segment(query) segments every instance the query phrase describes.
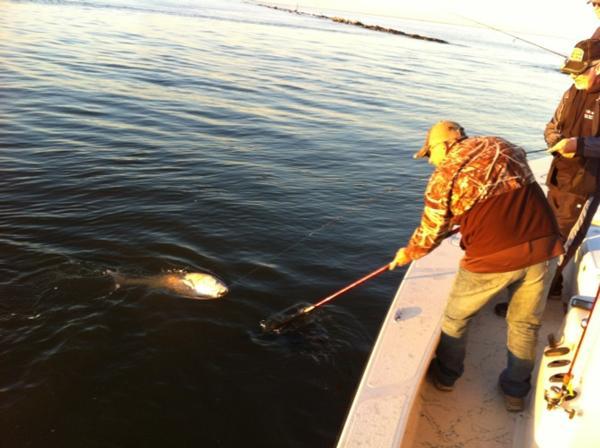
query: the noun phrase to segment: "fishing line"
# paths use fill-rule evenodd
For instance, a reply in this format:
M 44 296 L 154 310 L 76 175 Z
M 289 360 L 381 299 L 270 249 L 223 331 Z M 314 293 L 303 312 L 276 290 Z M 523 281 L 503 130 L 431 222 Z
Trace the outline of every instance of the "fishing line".
M 512 34 L 498 28 L 476 20 L 456 13 L 451 13 L 456 16 L 469 21 L 473 22 L 477 24 L 507 35 L 513 38 L 529 44 L 554 54 L 562 57 L 566 59 L 567 56 L 548 48 L 528 40 Z
M 321 225 L 309 231 L 299 239 L 271 257 L 273 260 L 278 259 L 312 237 L 329 227 L 343 220 L 346 215 L 340 214 L 331 218 Z M 383 195 L 400 191 L 400 190 L 413 182 L 407 180 L 406 182 L 396 187 L 384 187 L 379 194 L 362 200 L 352 207 L 352 211 L 356 211 L 366 207 L 382 199 Z M 242 282 L 257 272 L 265 268 L 265 266 L 256 266 L 240 277 L 231 283 L 231 287 Z M 526 151 L 527 154 L 542 152 L 543 151 L 547 151 L 547 148 L 543 148 L 538 150 Z
M 293 243 L 274 255 L 271 259 L 277 259 L 290 251 L 302 243 L 320 232 L 326 228 L 342 220 L 345 215 L 339 214 L 329 219 L 322 225 L 311 230 L 298 240 Z M 407 181 L 397 187 L 386 187 L 376 196 L 364 199 L 352 207 L 352 211 L 356 211 L 381 199 L 383 195 L 399 191 L 412 182 Z M 230 286 L 233 286 L 240 283 L 258 271 L 265 268 L 264 266 L 257 266 L 233 282 Z

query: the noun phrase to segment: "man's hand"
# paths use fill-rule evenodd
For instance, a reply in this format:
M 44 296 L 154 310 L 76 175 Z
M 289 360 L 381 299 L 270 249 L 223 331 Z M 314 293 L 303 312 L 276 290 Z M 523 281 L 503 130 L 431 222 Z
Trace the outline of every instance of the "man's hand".
M 551 153 L 557 152 L 562 156 L 566 158 L 574 158 L 577 148 L 577 138 L 573 137 L 571 138 L 565 138 L 561 140 L 556 144 L 552 147 L 548 149 L 548 152 Z
M 393 270 L 398 266 L 402 266 L 407 264 L 411 262 L 412 260 L 406 252 L 406 248 L 403 247 L 398 250 L 395 257 L 391 263 L 389 265 L 389 270 Z

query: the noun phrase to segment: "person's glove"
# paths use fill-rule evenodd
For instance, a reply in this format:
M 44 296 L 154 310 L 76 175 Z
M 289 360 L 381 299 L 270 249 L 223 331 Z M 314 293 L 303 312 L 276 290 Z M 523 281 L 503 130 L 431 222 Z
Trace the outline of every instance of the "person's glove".
M 577 138 L 574 137 L 570 138 L 565 138 L 561 140 L 556 144 L 547 150 L 550 153 L 557 153 L 566 158 L 572 158 L 575 156 L 577 148 Z
M 389 270 L 394 270 L 396 267 L 405 265 L 411 262 L 412 260 L 408 254 L 407 255 L 406 248 L 404 247 L 398 250 L 395 257 L 389 265 Z

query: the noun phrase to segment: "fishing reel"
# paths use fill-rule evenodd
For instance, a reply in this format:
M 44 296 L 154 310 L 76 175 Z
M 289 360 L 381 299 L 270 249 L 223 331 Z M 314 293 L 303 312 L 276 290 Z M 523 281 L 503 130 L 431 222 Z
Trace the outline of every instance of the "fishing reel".
M 562 386 L 554 385 L 544 391 L 544 398 L 547 403 L 547 409 L 550 410 L 561 408 L 568 414 L 569 419 L 573 419 L 576 414 L 576 410 L 569 406 L 569 401 L 575 398 L 578 394 L 570 387 L 563 384 Z

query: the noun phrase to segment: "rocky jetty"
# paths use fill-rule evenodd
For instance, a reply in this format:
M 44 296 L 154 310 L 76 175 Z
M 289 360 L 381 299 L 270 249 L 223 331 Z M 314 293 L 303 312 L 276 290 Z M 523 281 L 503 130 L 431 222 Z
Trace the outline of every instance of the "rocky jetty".
M 262 4 L 259 3 L 258 6 L 264 7 L 281 11 L 295 14 L 315 17 L 349 25 L 357 26 L 375 31 L 388 33 L 416 39 L 429 41 L 446 44 L 450 42 L 440 39 L 416 34 L 408 33 L 398 30 L 377 25 L 371 25 L 365 24 L 357 20 L 349 20 L 344 18 L 333 16 L 334 17 L 318 14 L 314 14 L 286 8 L 280 7 L 274 5 Z

